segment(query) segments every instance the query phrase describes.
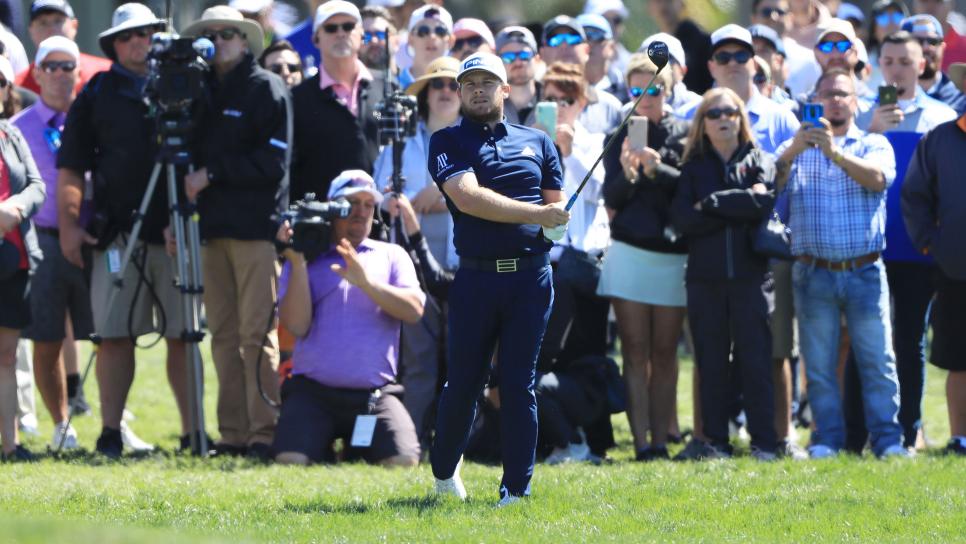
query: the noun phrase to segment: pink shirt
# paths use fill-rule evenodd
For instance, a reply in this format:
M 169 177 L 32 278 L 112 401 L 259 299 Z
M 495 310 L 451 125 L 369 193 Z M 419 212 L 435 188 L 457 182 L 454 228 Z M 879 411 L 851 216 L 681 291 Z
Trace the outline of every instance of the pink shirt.
M 362 80 L 372 81 L 373 77 L 367 68 L 360 60 L 356 59 L 357 74 L 351 88 L 332 78 L 323 65 L 320 65 L 320 87 L 323 91 L 331 86 L 336 97 L 354 116 L 358 116 L 358 105 L 359 87 Z

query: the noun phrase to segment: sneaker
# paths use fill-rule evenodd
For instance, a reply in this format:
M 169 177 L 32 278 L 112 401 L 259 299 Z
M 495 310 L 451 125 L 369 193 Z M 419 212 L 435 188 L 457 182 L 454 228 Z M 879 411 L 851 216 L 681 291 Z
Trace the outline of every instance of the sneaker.
M 244 446 L 240 446 L 222 443 L 209 442 L 212 444 L 210 454 L 214 456 L 225 456 L 238 457 L 246 455 L 249 449 Z
M 122 455 L 124 444 L 122 436 L 123 431 L 104 427 L 101 434 L 98 438 L 96 444 L 96 451 L 108 458 L 114 460 L 119 459 Z
M 824 459 L 834 457 L 838 455 L 838 451 L 828 446 L 821 444 L 814 444 L 808 448 L 808 454 L 811 459 Z
M 699 456 L 704 447 L 704 443 L 696 438 L 692 438 L 686 445 L 684 449 L 674 456 L 673 461 L 685 461 L 696 460 L 700 458 Z
M 964 456 L 966 456 L 966 437 L 962 436 L 951 437 L 944 450 L 946 454 Z
M 79 447 L 77 440 L 77 434 L 75 429 L 66 420 L 56 424 L 50 444 L 50 449 L 54 451 L 69 450 L 75 449 Z
M 881 459 L 885 459 L 895 457 L 910 458 L 911 456 L 909 450 L 900 443 L 889 446 L 878 456 Z
M 190 434 L 186 434 L 179 436 L 179 452 L 185 453 L 189 453 L 191 449 L 190 438 Z M 210 454 L 213 454 L 216 447 L 214 440 L 206 433 L 207 445 Z M 244 454 L 244 449 L 242 446 L 240 455 Z
M 520 502 L 522 499 L 522 497 L 506 494 L 500 500 L 495 507 L 501 508 Z
M 32 462 L 36 461 L 36 456 L 27 449 L 22 444 L 17 444 L 12 452 L 0 454 L 0 458 L 4 462 Z
M 791 439 L 786 441 L 783 441 L 779 444 L 777 452 L 780 457 L 789 458 L 796 461 L 807 460 L 809 456 L 808 452 Z
M 716 446 L 710 443 L 701 441 L 693 438 L 682 451 L 673 460 L 680 461 L 715 459 L 727 459 L 732 457 L 731 447 L 726 445 L 720 446 Z
M 777 454 L 773 451 L 767 451 L 759 448 L 755 446 L 752 446 L 750 452 L 750 456 L 756 460 L 762 462 L 767 462 L 776 461 L 778 458 Z
M 68 398 L 68 406 L 70 411 L 73 416 L 84 416 L 92 414 L 92 409 L 87 402 L 82 390 L 79 390 L 79 393 L 74 397 Z
M 671 460 L 667 449 L 665 446 L 659 446 L 655 447 L 649 446 L 637 451 L 635 458 L 638 461 L 648 462 L 662 460 Z
M 546 464 L 552 465 L 576 462 L 582 462 L 590 459 L 590 447 L 585 443 L 572 443 L 564 448 L 555 448 L 545 460 Z
M 122 420 L 120 432 L 123 445 L 127 447 L 134 452 L 139 453 L 152 452 L 155 448 L 154 446 L 146 442 L 136 435 L 132 429 L 128 426 L 126 421 Z
M 447 479 L 435 479 L 435 494 L 442 496 L 451 495 L 462 501 L 466 500 L 467 494 L 460 476 L 460 471 L 462 463 L 462 456 L 452 476 Z
M 31 413 L 26 413 L 18 419 L 18 428 L 21 433 L 30 436 L 39 436 L 39 423 L 35 414 Z
M 258 442 L 254 442 L 248 446 L 246 456 L 252 459 L 262 462 L 268 462 L 273 458 L 271 446 L 269 444 Z

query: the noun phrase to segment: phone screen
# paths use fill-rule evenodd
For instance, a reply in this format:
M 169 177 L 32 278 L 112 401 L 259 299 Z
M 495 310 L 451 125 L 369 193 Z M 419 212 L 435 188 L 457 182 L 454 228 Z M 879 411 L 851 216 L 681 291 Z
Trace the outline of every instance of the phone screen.
M 546 131 L 555 143 L 558 112 L 558 104 L 555 102 L 538 102 L 536 106 L 535 116 L 537 124 Z
M 894 85 L 881 85 L 878 89 L 878 99 L 879 105 L 890 105 L 898 103 L 898 88 Z

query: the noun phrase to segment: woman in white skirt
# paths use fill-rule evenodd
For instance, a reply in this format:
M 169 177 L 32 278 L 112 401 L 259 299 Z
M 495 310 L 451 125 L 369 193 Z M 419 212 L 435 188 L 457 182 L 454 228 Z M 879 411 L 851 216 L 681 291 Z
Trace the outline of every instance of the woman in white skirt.
M 658 70 L 644 53 L 631 56 L 626 75 L 631 101 L 644 94 L 634 114 L 648 119 L 646 148 L 635 149 L 624 130 L 614 135 L 620 142 L 612 147 L 604 161 L 606 171 L 604 189 L 605 203 L 612 213 L 611 228 L 612 244 L 606 257 L 597 293 L 611 299 L 617 320 L 628 399 L 627 412 L 638 460 L 668 459 L 667 442 L 669 427 L 673 418 L 678 370 L 677 347 L 682 331 L 686 302 L 684 278 L 687 249 L 685 242 L 670 229 L 669 208 L 680 174 L 678 167 L 689 125 L 666 112 L 665 107 L 672 85 L 670 72 L 662 72 L 650 89 L 643 87 Z M 650 443 L 647 438 L 648 428 L 651 432 Z

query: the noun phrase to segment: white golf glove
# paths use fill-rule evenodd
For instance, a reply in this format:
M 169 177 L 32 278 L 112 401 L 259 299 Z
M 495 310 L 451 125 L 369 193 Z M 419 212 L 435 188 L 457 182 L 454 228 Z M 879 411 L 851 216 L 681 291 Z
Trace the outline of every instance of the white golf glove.
M 544 228 L 543 231 L 543 235 L 547 240 L 555 242 L 561 240 L 564 236 L 566 232 L 569 222 L 564 224 L 550 229 Z

